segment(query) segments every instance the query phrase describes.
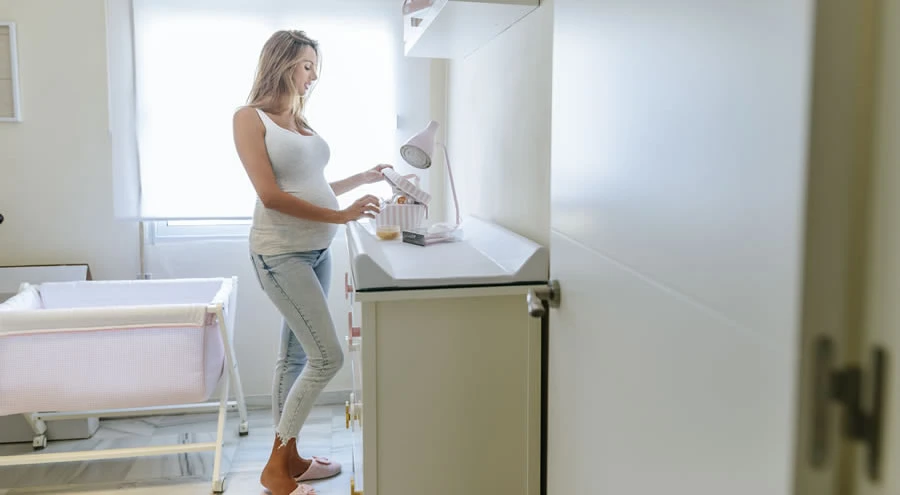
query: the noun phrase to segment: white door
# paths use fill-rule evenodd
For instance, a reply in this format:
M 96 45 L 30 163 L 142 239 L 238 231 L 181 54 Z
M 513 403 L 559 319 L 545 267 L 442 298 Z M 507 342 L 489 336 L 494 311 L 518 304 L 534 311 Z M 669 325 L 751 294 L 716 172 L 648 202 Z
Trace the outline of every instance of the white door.
M 865 332 L 865 338 L 857 352 L 866 387 L 864 413 L 870 417 L 874 411 L 874 351 L 881 349 L 887 356 L 886 376 L 881 412 L 880 458 L 875 480 L 870 470 L 870 451 L 863 442 L 855 445 L 855 495 L 894 495 L 900 493 L 900 405 L 897 401 L 900 396 L 900 2 L 887 0 L 881 3 L 877 34 L 878 69 L 876 83 L 876 109 L 873 144 L 870 203 L 871 219 L 869 225 L 865 316 L 861 325 Z
M 839 476 L 840 443 L 833 439 L 818 468 L 811 467 L 808 430 L 796 427 L 809 396 L 799 377 L 808 378 L 809 360 L 800 358 L 821 334 L 840 339 L 851 279 L 841 279 L 852 235 L 853 189 L 841 179 L 853 168 L 823 151 L 852 154 L 856 148 L 828 133 L 855 124 L 828 114 L 832 126 L 812 128 L 813 72 L 817 43 L 815 1 L 631 0 L 554 0 L 551 278 L 561 281 L 562 304 L 550 318 L 548 413 L 548 493 L 607 495 L 781 495 L 795 493 L 829 495 Z M 828 90 L 852 87 L 852 80 L 824 77 L 836 85 L 817 88 L 815 103 L 819 111 Z M 807 167 L 812 155 L 830 165 L 808 180 Z M 817 320 L 804 312 L 824 303 L 835 303 Z M 835 283 L 837 289 L 804 292 L 806 284 Z M 832 414 L 824 429 L 832 435 L 838 422 Z M 824 247 L 805 243 L 806 236 L 825 241 Z M 807 198 L 820 210 L 807 212 Z

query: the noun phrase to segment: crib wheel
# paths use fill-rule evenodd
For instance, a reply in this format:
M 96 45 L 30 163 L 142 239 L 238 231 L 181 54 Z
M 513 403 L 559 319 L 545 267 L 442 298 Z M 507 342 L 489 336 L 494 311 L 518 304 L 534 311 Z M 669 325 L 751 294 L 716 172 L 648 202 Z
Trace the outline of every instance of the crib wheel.
M 239 426 L 239 436 L 247 436 L 249 433 L 249 426 L 248 422 L 244 421 L 246 422 L 241 422 Z
M 46 435 L 41 435 L 33 437 L 33 448 L 36 450 L 40 450 L 46 448 L 47 444 L 47 439 Z

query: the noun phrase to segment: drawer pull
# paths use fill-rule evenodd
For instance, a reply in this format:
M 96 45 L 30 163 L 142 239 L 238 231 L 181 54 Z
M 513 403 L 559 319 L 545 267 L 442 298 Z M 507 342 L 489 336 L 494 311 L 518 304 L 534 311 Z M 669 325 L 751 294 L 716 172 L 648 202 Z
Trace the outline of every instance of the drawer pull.
M 352 311 L 348 313 L 348 330 L 351 337 L 361 337 L 361 327 L 353 327 L 352 315 Z
M 350 402 L 346 400 L 345 405 L 345 411 L 346 425 L 346 429 L 350 429 L 351 416 L 350 411 Z

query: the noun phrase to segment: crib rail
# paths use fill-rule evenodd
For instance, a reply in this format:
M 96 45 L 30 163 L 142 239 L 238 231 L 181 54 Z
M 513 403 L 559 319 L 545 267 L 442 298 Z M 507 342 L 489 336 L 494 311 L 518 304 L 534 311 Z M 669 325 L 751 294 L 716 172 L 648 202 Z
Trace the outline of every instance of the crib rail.
M 116 449 L 105 449 L 93 451 L 86 451 L 51 453 L 28 454 L 11 456 L 0 456 L 0 467 L 7 466 L 44 464 L 48 463 L 116 459 L 132 457 L 146 457 L 180 453 L 192 453 L 214 450 L 218 449 L 218 442 L 198 442 L 187 444 L 139 447 Z
M 192 414 L 204 412 L 214 412 L 219 406 L 219 402 L 208 402 L 206 403 L 190 404 L 156 407 L 117 409 L 110 409 L 90 411 L 42 413 L 36 413 L 30 416 L 36 421 L 51 421 L 93 418 L 124 418 L 159 415 L 169 415 Z M 226 407 L 228 412 L 234 412 L 239 410 L 239 401 L 228 401 Z

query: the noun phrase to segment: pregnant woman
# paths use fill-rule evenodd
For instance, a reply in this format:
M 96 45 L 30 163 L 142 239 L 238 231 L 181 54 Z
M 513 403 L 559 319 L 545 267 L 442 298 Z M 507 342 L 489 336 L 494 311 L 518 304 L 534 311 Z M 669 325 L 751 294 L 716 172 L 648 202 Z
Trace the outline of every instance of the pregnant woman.
M 318 44 L 301 31 L 277 31 L 263 46 L 248 104 L 233 115 L 234 139 L 238 154 L 258 196 L 250 234 L 250 251 L 261 286 L 283 317 L 281 344 L 275 367 L 273 391 L 273 409 L 276 431 L 271 455 L 261 474 L 261 484 L 274 495 L 315 495 L 315 489 L 300 482 L 333 476 L 341 472 L 340 464 L 321 457 L 301 458 L 297 448 L 297 437 L 319 394 L 343 365 L 343 354 L 327 304 L 331 267 L 329 248 L 339 225 L 378 213 L 379 198 L 369 195 L 363 196 L 346 209 L 339 209 L 337 197 L 364 184 L 374 183 L 383 179 L 382 170 L 389 165 L 380 165 L 343 180 L 328 184 L 323 173 L 331 152 L 328 145 L 303 117 L 303 106 L 311 86 L 318 76 Z

